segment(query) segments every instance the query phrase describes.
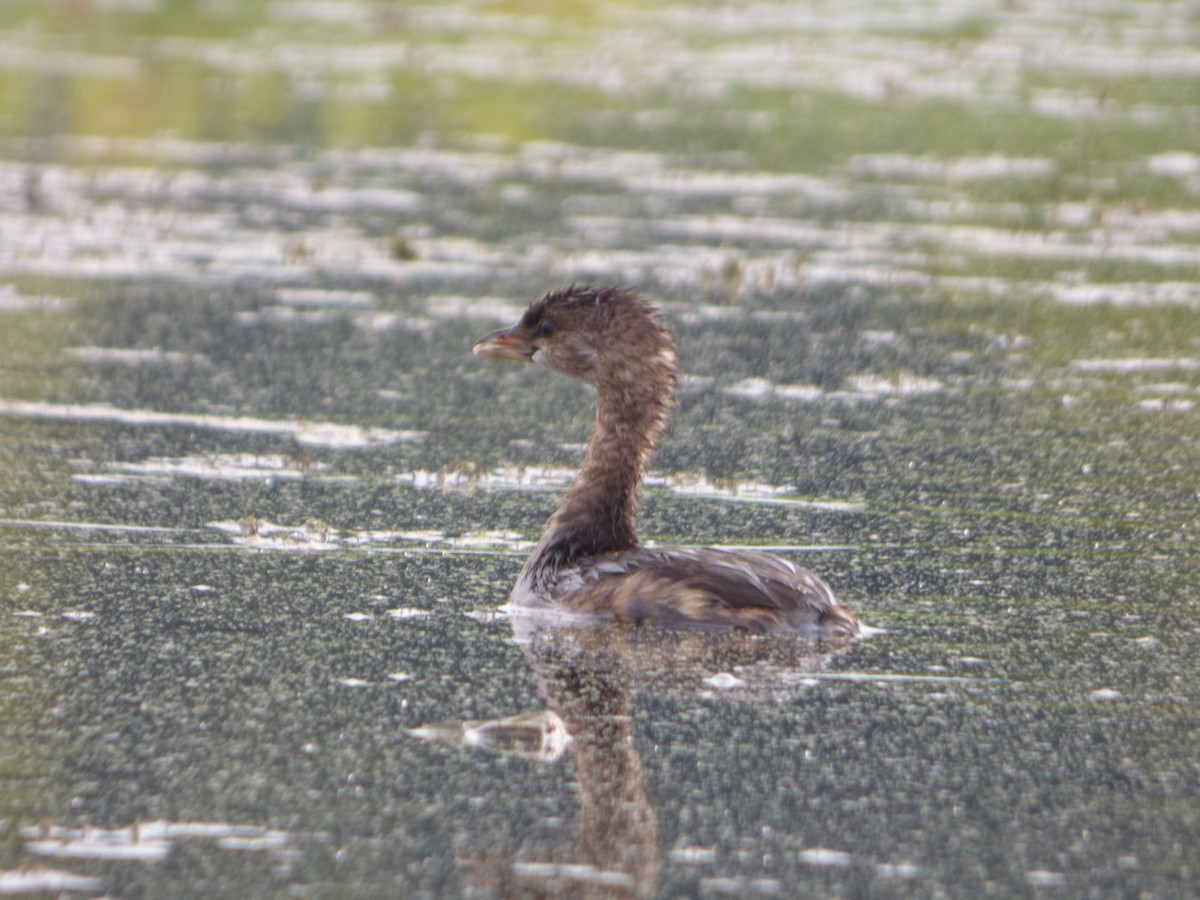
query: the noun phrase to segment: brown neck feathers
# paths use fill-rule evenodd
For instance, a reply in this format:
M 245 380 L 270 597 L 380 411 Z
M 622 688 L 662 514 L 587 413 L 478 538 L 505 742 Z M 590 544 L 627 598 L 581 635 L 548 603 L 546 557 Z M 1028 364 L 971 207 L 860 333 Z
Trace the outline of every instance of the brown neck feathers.
M 639 486 L 652 453 L 667 425 L 677 374 L 674 350 L 667 336 L 665 344 L 654 349 L 648 359 L 644 357 L 626 371 L 597 385 L 597 416 L 587 455 L 577 478 L 548 523 L 542 539 L 526 566 L 526 573 L 553 571 L 584 557 L 639 547 L 636 529 Z

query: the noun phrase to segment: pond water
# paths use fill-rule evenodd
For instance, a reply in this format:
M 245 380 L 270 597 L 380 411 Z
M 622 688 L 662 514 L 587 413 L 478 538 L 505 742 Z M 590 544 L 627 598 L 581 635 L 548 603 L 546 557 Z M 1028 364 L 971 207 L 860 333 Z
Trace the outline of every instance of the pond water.
M 0 29 L 0 892 L 134 896 L 1193 896 L 1200 887 L 1200 278 L 1200 20 L 1189 3 L 861 3 L 194 3 L 6 3 Z M 472 339 L 515 318 L 534 296 L 571 282 L 627 284 L 652 297 L 677 335 L 687 378 L 644 494 L 643 536 L 658 543 L 767 547 L 820 572 L 878 633 L 851 645 L 814 646 L 798 638 L 598 628 L 537 630 L 501 610 L 518 568 L 581 459 L 592 417 L 588 390 L 540 370 L 473 359 Z

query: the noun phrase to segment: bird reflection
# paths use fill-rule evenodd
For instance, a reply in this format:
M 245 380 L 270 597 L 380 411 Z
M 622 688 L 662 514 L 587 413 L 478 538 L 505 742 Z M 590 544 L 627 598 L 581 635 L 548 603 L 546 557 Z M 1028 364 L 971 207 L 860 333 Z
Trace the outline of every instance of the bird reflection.
M 794 634 L 760 635 L 739 631 L 701 632 L 605 625 L 551 626 L 520 616 L 513 621 L 515 636 L 522 647 L 547 708 L 495 720 L 435 723 L 413 730 L 416 737 L 552 763 L 569 749 L 574 759 L 580 802 L 579 840 L 573 847 L 539 847 L 507 859 L 459 856 L 464 875 L 474 891 L 501 897 L 640 898 L 655 895 L 662 855 L 660 833 L 633 735 L 633 702 L 639 689 L 697 697 L 713 694 L 735 702 L 778 700 L 800 690 L 804 674 L 817 672 L 851 642 L 819 643 Z

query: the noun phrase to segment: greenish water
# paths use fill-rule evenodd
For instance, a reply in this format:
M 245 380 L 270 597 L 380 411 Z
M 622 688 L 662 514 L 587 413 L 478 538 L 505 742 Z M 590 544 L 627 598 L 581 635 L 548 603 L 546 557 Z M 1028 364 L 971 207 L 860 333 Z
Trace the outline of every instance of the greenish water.
M 130 3 L 5 4 L 0 23 L 0 891 L 159 896 L 982 896 L 1193 896 L 1200 881 L 1199 668 L 1200 163 L 1199 20 L 1187 3 L 1116 4 L 1066 12 L 1051 4 L 588 4 Z M 628 284 L 654 298 L 677 335 L 688 379 L 644 496 L 643 536 L 661 543 L 763 545 L 818 570 L 879 633 L 849 648 L 726 636 L 592 630 L 537 633 L 498 612 L 527 550 L 581 458 L 591 418 L 587 390 L 541 371 L 473 359 L 472 339 L 517 317 L 530 298 L 569 281 Z

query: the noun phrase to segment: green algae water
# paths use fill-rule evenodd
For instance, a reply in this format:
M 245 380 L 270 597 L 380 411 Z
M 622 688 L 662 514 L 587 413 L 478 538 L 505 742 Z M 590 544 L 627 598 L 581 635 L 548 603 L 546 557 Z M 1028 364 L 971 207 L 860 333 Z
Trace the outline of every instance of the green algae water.
M 704 3 L 8 2 L 0 21 L 0 893 L 142 896 L 1193 896 L 1200 887 L 1200 553 L 1200 154 L 1200 21 L 1188 3 L 1054 5 Z M 540 631 L 501 610 L 523 558 L 581 460 L 592 416 L 586 388 L 529 368 L 488 365 L 469 353 L 476 336 L 515 321 L 531 298 L 571 282 L 620 283 L 652 297 L 677 336 L 686 379 L 644 494 L 642 536 L 659 543 L 764 547 L 819 571 L 877 633 L 852 646 L 810 646 L 798 639 L 581 628 Z

